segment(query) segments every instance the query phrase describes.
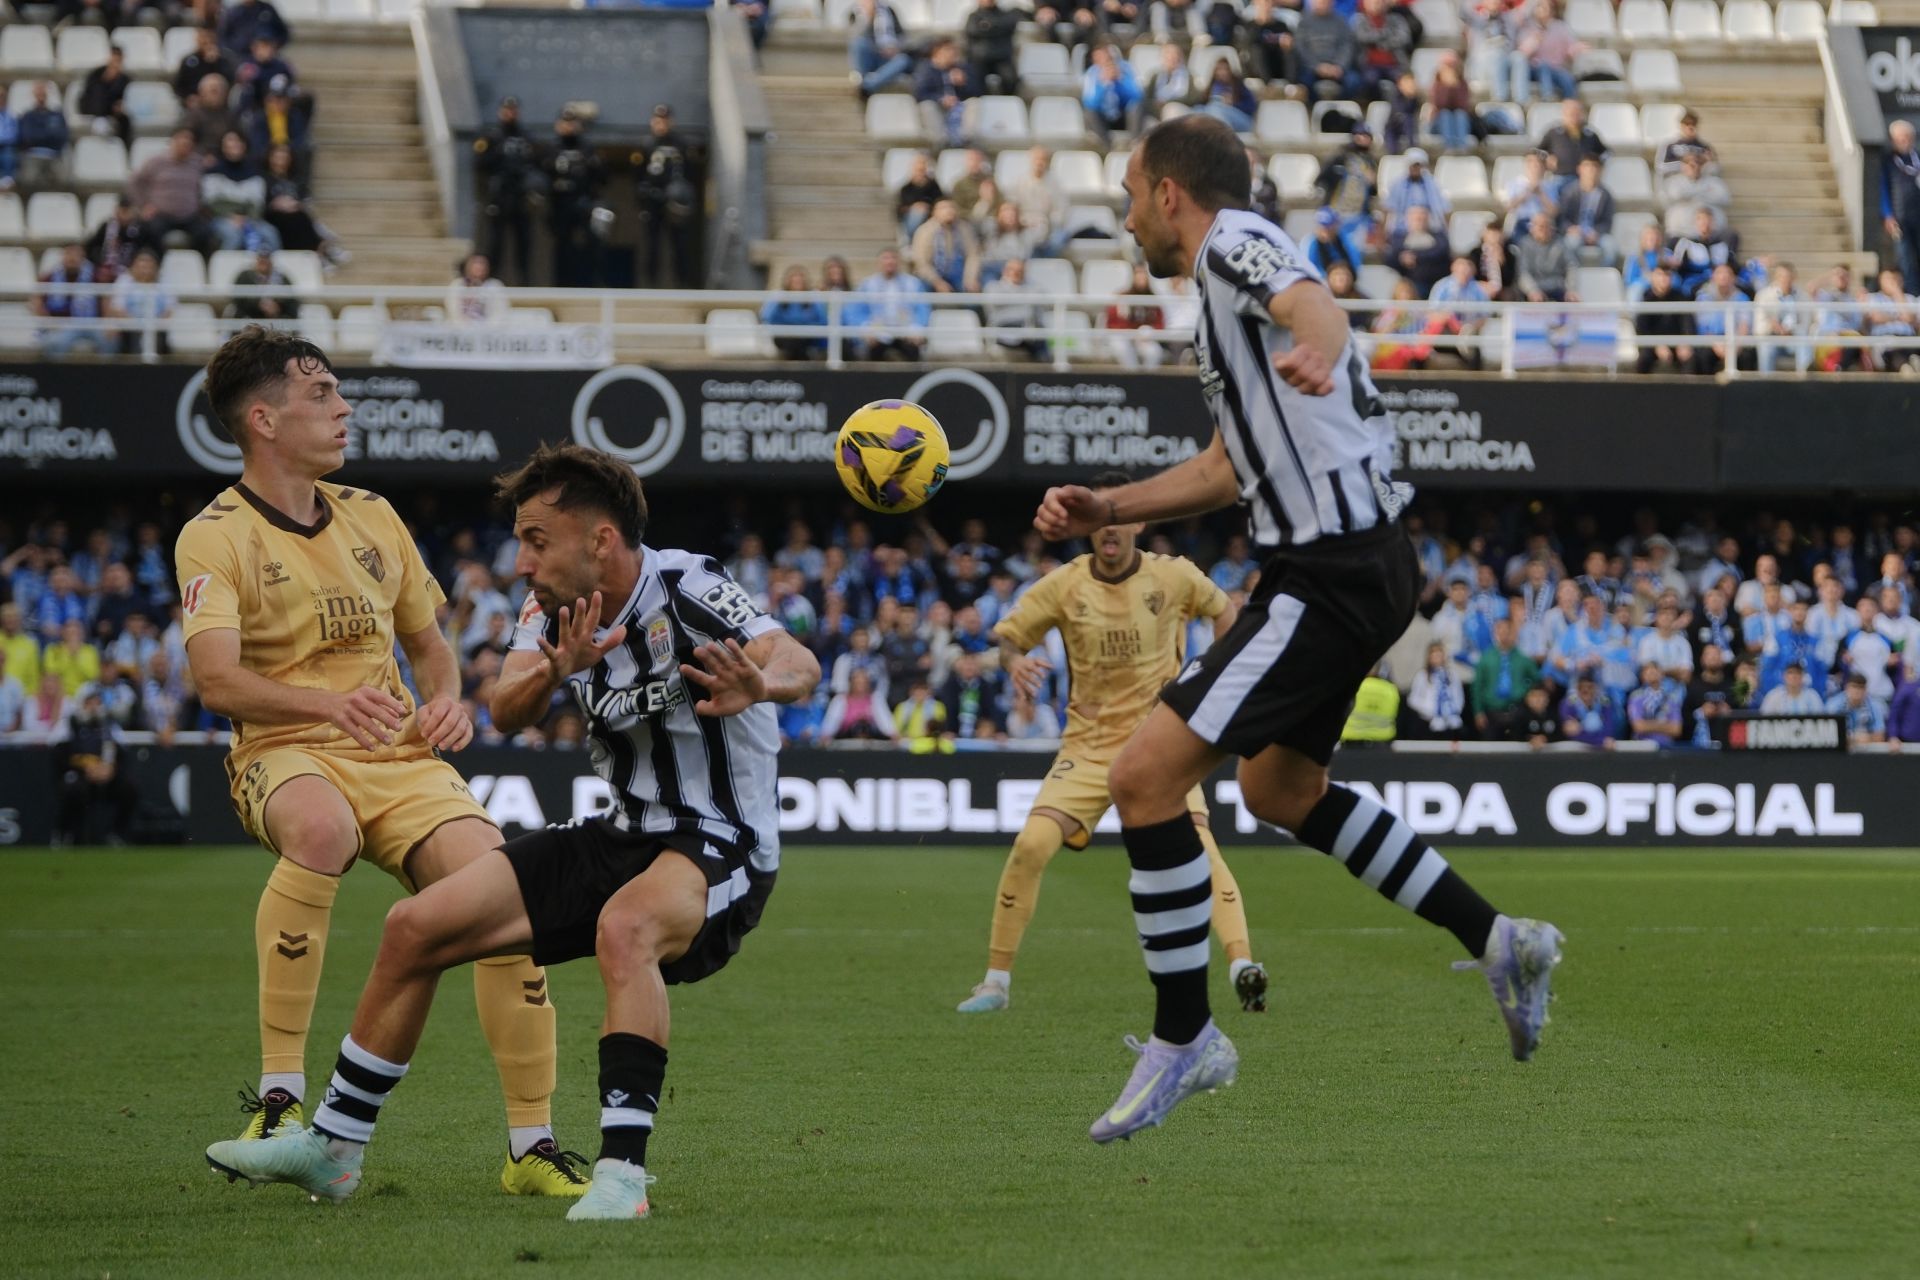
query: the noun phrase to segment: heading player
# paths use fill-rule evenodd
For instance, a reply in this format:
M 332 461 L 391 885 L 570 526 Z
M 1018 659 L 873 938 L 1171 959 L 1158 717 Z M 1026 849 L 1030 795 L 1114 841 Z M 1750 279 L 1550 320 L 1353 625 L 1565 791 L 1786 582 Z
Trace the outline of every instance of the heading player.
M 219 423 L 242 449 L 243 475 L 182 528 L 176 549 L 188 659 L 203 705 L 234 722 L 228 766 L 233 803 L 243 825 L 275 858 L 256 916 L 262 1075 L 241 1140 L 259 1140 L 302 1120 L 304 1053 L 340 876 L 362 856 L 416 892 L 502 844 L 500 833 L 455 770 L 436 755 L 466 746 L 474 731 L 460 705 L 458 665 L 435 620 L 444 596 L 396 512 L 374 493 L 319 481 L 343 465 L 350 411 L 324 352 L 296 335 L 250 325 L 223 345 L 207 367 L 206 392 Z M 510 1147 L 501 1182 L 509 1193 L 581 1196 L 586 1183 L 554 1142 L 549 1119 L 555 1072 L 555 1016 L 544 972 L 523 955 L 504 955 L 475 966 L 475 1001 L 506 1095 Z M 401 680 L 393 652 L 397 640 L 427 701 L 417 706 Z
M 409 1068 L 441 971 L 471 959 L 527 949 L 544 964 L 596 955 L 608 996 L 599 1051 L 602 1146 L 587 1195 L 570 1209 L 568 1218 L 634 1220 L 649 1212 L 645 1158 L 667 1066 L 668 984 L 698 981 L 722 969 L 760 919 L 778 870 L 777 725 L 772 705 L 806 698 L 819 680 L 818 662 L 709 557 L 643 545 L 647 507 L 631 468 L 604 453 L 567 445 L 544 448 L 498 483 L 522 546 L 515 567 L 532 585 L 491 708 L 494 723 L 507 733 L 544 718 L 557 692 L 565 688 L 588 721 L 590 760 L 615 793 L 610 813 L 523 836 L 394 908 L 336 1068 L 332 1088 L 311 1129 L 287 1131 L 265 1143 L 218 1143 L 208 1157 L 256 1181 L 288 1181 L 337 1200 L 352 1193 L 382 1103 Z
M 1062 744 L 1003 870 L 993 910 L 987 976 L 957 1008 L 964 1014 L 1006 1009 L 1014 959 L 1037 902 L 1041 876 L 1061 846 L 1083 850 L 1112 802 L 1107 783 L 1108 767 L 1183 662 L 1188 622 L 1197 618 L 1211 619 L 1216 640 L 1231 627 L 1237 612 L 1223 591 L 1186 559 L 1141 552 L 1136 545 L 1144 524 L 1111 524 L 1094 532 L 1091 550 L 1035 582 L 994 629 L 1011 682 L 1032 697 L 1037 696 L 1051 664 L 1029 654 L 1053 628 L 1062 632 L 1070 678 L 1068 720 Z M 1230 964 L 1230 978 L 1244 1010 L 1263 1011 L 1268 974 L 1252 960 L 1245 911 L 1236 883 L 1211 835 L 1203 790 L 1197 784 L 1186 797 L 1188 812 L 1206 850 L 1212 874 L 1211 922 Z M 1128 475 L 1115 471 L 1092 477 L 1096 489 L 1126 484 Z
M 1210 116 L 1188 116 L 1156 126 L 1135 146 L 1127 167 L 1128 225 L 1156 276 L 1193 275 L 1201 304 L 1195 338 L 1202 388 L 1218 430 L 1208 450 L 1156 477 L 1110 489 L 1050 488 L 1034 520 L 1040 534 L 1056 541 L 1119 523 L 1186 517 L 1243 502 L 1264 560 L 1257 592 L 1225 637 L 1181 671 L 1108 773 L 1133 871 L 1130 884 L 1138 930 L 1157 997 L 1154 1033 L 1116 1103 L 1091 1126 L 1101 1143 L 1161 1122 L 1185 1096 L 1233 1080 L 1238 1054 L 1209 1017 L 1206 926 L 1191 911 L 1210 897 L 1208 858 L 1188 815 L 1187 793 L 1229 754 L 1243 757 L 1237 773 L 1248 810 L 1341 862 L 1367 886 L 1454 934 L 1492 987 L 1517 1060 L 1530 1058 L 1538 1042 L 1562 935 L 1551 925 L 1496 913 L 1406 822 L 1355 791 L 1328 782 L 1328 767 L 1356 688 L 1411 622 L 1423 577 L 1399 519 L 1412 491 L 1389 478 L 1394 434 L 1341 309 L 1285 231 L 1248 211 L 1248 165 L 1235 132 Z

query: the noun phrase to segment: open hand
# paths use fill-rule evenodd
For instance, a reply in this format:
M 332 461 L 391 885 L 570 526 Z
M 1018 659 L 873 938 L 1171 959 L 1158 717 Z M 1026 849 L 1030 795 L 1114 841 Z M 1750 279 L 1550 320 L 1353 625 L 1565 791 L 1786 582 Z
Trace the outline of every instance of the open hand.
M 537 637 L 540 650 L 549 663 L 550 679 L 557 685 L 576 672 L 592 668 L 627 638 L 624 624 L 613 628 L 599 641 L 594 640 L 594 632 L 598 628 L 602 609 L 602 594 L 596 590 L 589 600 L 579 598 L 571 608 L 563 605 L 559 610 L 559 642 L 557 646 L 547 641 L 544 635 Z
M 698 714 L 711 717 L 722 717 L 736 714 L 766 699 L 766 685 L 763 671 L 746 653 L 737 641 L 729 639 L 724 644 L 712 643 L 700 646 L 693 651 L 701 666 L 682 664 L 680 669 L 684 678 L 692 681 L 707 693 L 707 698 L 697 703 L 695 709 Z

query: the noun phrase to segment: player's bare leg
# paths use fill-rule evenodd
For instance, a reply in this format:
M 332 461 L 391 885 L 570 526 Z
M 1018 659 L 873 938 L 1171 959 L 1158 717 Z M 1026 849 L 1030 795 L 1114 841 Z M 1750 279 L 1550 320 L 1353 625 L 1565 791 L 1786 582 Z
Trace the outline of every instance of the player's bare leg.
M 568 1220 L 631 1220 L 648 1214 L 645 1155 L 666 1072 L 670 1012 L 662 966 L 684 956 L 706 920 L 708 885 L 705 873 L 684 854 L 663 850 L 643 873 L 627 883 L 601 909 L 594 944 L 606 990 L 607 1004 L 600 1049 L 600 1078 L 602 1145 L 587 1195 L 569 1210 Z
M 1552 970 L 1560 959 L 1561 935 L 1551 923 L 1509 917 L 1494 910 L 1410 825 L 1359 793 L 1329 782 L 1326 767 L 1298 751 L 1276 745 L 1241 764 L 1239 774 L 1244 803 L 1257 818 L 1287 830 L 1305 845 L 1335 857 L 1359 880 L 1396 904 L 1452 932 L 1471 956 L 1454 967 L 1479 971 L 1486 976 L 1507 1027 L 1514 1058 L 1525 1061 L 1533 1054 L 1546 1021 Z
M 513 1194 L 579 1195 L 585 1184 L 555 1143 L 551 1125 L 551 1098 L 555 1088 L 556 1014 L 544 970 L 525 955 L 487 957 L 474 963 L 474 991 L 480 1022 L 498 1070 L 506 1106 L 509 1151 L 502 1173 L 502 1188 Z M 477 817 L 455 819 L 434 829 L 404 860 L 406 877 L 418 888 L 429 886 L 502 846 L 503 838 L 492 822 Z
M 206 1156 L 215 1169 L 253 1182 L 292 1182 L 319 1198 L 342 1200 L 358 1186 L 364 1146 L 370 1140 L 380 1107 L 404 1074 L 425 1025 L 440 974 L 447 968 L 483 957 L 524 952 L 531 944 L 531 931 L 515 875 L 504 854 L 490 852 L 390 909 L 376 961 L 356 1011 L 352 1031 L 343 1043 L 329 1090 L 309 1129 L 285 1131 L 264 1141 L 215 1143 Z
M 256 910 L 255 935 L 258 972 L 261 1073 L 257 1094 L 242 1090 L 243 1106 L 251 1113 L 241 1138 L 265 1138 L 284 1126 L 300 1126 L 305 1095 L 305 1049 L 322 970 L 332 910 L 341 877 L 361 847 L 354 811 L 332 782 L 318 775 L 301 775 L 284 782 L 267 797 L 262 821 L 278 855 Z
M 1137 928 L 1156 995 L 1155 1031 L 1144 1045 L 1129 1036 L 1128 1043 L 1141 1057 L 1116 1102 L 1094 1123 L 1090 1135 L 1104 1143 L 1162 1122 L 1187 1095 L 1233 1083 L 1238 1057 L 1229 1039 L 1212 1023 L 1207 991 L 1212 891 L 1209 857 L 1188 809 L 1187 796 L 1217 765 L 1225 753 L 1202 740 L 1165 704 L 1156 706 L 1120 753 L 1109 773 L 1109 786 L 1120 815 L 1132 873 L 1129 882 Z
M 990 928 L 989 962 L 985 977 L 956 1009 L 963 1014 L 1002 1011 L 1008 1006 L 1012 968 L 1021 940 L 1036 908 L 1040 882 L 1046 868 L 1059 849 L 1084 831 L 1080 822 L 1059 810 L 1046 806 L 1034 808 L 1015 839 L 998 884 Z

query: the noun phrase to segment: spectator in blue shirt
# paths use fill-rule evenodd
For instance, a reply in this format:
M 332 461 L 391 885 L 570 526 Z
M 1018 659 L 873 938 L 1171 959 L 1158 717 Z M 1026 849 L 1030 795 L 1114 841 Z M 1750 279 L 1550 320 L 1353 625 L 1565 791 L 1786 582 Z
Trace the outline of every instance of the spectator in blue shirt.
M 1788 664 L 1784 670 L 1782 683 L 1770 691 L 1761 699 L 1759 709 L 1762 715 L 1820 715 L 1826 708 L 1825 700 L 1809 684 L 1807 672 L 1798 662 Z
M 1451 211 L 1450 201 L 1428 169 L 1429 158 L 1424 149 L 1415 146 L 1405 153 L 1408 166 L 1406 173 L 1390 187 L 1383 201 L 1387 234 L 1392 235 L 1405 230 L 1407 210 L 1417 206 L 1426 207 L 1430 213 L 1430 221 L 1433 226 L 1444 226 Z
M 1333 265 L 1342 264 L 1357 274 L 1361 262 L 1341 229 L 1341 218 L 1331 207 L 1323 207 L 1315 214 L 1315 233 L 1306 243 L 1306 257 L 1324 278 Z
M 1238 133 L 1250 132 L 1253 127 L 1253 117 L 1258 105 L 1255 96 L 1238 74 L 1229 60 L 1222 59 L 1214 63 L 1211 79 L 1206 89 L 1206 101 L 1201 111 L 1225 122 Z
M 819 302 L 777 298 L 768 299 L 763 306 L 760 317 L 763 324 L 771 326 L 824 326 L 827 322 L 826 308 Z M 773 339 L 774 348 L 786 359 L 801 360 L 811 359 L 824 353 L 826 345 L 825 337 L 782 336 L 777 334 Z M 788 268 L 782 280 L 782 291 L 789 293 L 803 293 L 812 289 L 808 274 L 804 266 L 794 265 Z
M 1843 691 L 1828 698 L 1827 711 L 1847 716 L 1847 730 L 1849 742 L 1854 745 L 1882 743 L 1887 740 L 1888 713 L 1885 703 L 1868 695 L 1866 677 L 1857 673 L 1848 677 Z
M 1625 260 L 1623 274 L 1626 300 L 1630 303 L 1638 302 L 1648 290 L 1654 270 L 1670 264 L 1659 228 L 1656 224 L 1648 223 L 1642 227 L 1638 249 Z
M 1130 64 L 1116 59 L 1113 45 L 1097 45 L 1089 56 L 1090 65 L 1083 75 L 1081 101 L 1090 127 L 1104 140 L 1114 131 L 1134 131 L 1137 124 L 1137 113 L 1142 100 L 1142 93 Z
M 1611 748 L 1619 733 L 1619 714 L 1613 704 L 1599 689 L 1593 675 L 1583 673 L 1577 677 L 1573 690 L 1562 700 L 1559 713 L 1566 739 L 1601 748 Z
M 19 149 L 19 120 L 0 102 L 0 189 L 11 189 L 17 174 Z
M 878 255 L 876 272 L 861 282 L 856 291 L 856 300 L 846 307 L 845 318 L 849 327 L 864 330 L 860 346 L 862 358 L 917 360 L 925 343 L 925 330 L 930 321 L 932 307 L 921 298 L 930 291 L 917 277 L 901 271 L 899 253 L 887 248 Z
M 1248 541 L 1244 535 L 1235 534 L 1228 538 L 1222 559 L 1214 564 L 1209 574 L 1210 579 L 1225 592 L 1231 592 L 1245 589 L 1247 578 L 1257 567 L 1251 559 Z
M 1788 626 L 1773 631 L 1763 649 L 1760 671 L 1760 689 L 1763 696 L 1784 682 L 1786 670 L 1796 666 L 1802 669 L 1812 690 L 1824 696 L 1829 666 L 1820 656 L 1820 638 L 1807 629 L 1808 605 L 1803 601 L 1796 601 L 1787 607 Z
M 1452 259 L 1449 274 L 1435 283 L 1429 294 L 1429 301 L 1440 304 L 1467 303 L 1484 303 L 1489 301 L 1487 292 L 1475 275 L 1476 265 L 1472 256 L 1462 255 Z M 1481 310 L 1461 313 L 1448 313 L 1445 317 L 1447 331 L 1469 340 L 1481 333 L 1489 314 Z M 1450 347 L 1470 369 L 1479 369 L 1482 363 L 1482 355 L 1478 346 L 1467 340 Z
M 78 622 L 85 624 L 88 620 L 88 604 L 71 569 L 63 565 L 52 570 L 45 590 L 40 596 L 34 610 L 34 625 L 48 644 L 57 643 L 67 622 Z
M 105 353 L 107 344 L 103 330 L 96 324 L 75 323 L 100 319 L 102 295 L 56 292 L 50 292 L 34 298 L 32 306 L 36 314 L 68 323 L 42 330 L 39 344 L 43 353 L 56 358 L 66 355 L 82 344 L 97 353 Z M 97 282 L 94 266 L 86 260 L 81 244 L 73 243 L 63 247 L 61 261 L 40 279 L 50 286 L 77 284 L 91 285 Z
M 60 108 L 49 104 L 50 81 L 34 84 L 32 91 L 33 105 L 19 116 L 17 128 L 18 164 L 17 179 L 20 189 L 30 192 L 60 185 L 63 179 L 63 160 L 70 141 L 69 126 Z
M 1683 691 L 1678 683 L 1668 678 L 1656 663 L 1648 662 L 1640 670 L 1641 685 L 1629 695 L 1627 702 L 1627 717 L 1635 739 L 1653 742 L 1662 747 L 1672 746 L 1682 731 L 1682 713 Z

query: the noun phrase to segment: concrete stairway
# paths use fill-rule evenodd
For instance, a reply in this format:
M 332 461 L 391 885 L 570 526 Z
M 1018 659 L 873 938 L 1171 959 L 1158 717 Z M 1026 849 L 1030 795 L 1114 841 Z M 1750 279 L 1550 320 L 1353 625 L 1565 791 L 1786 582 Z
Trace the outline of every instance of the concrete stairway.
M 315 93 L 313 197 L 323 219 L 353 254 L 353 261 L 334 278 L 340 284 L 443 285 L 453 277 L 456 258 L 466 250 L 466 242 L 447 237 L 417 111 L 418 72 L 410 34 L 404 26 L 308 24 L 290 53 L 303 83 Z
M 1701 115 L 1700 134 L 1717 149 L 1733 199 L 1729 217 L 1741 236 L 1742 256 L 1771 254 L 1794 264 L 1802 281 L 1810 287 L 1834 265 L 1846 262 L 1859 278 L 1875 264 L 1873 253 L 1854 251 L 1823 131 L 1824 82 L 1817 53 L 1811 45 L 1787 45 L 1751 51 L 1737 46 L 1708 54 L 1683 51 L 1681 71 L 1685 102 Z

